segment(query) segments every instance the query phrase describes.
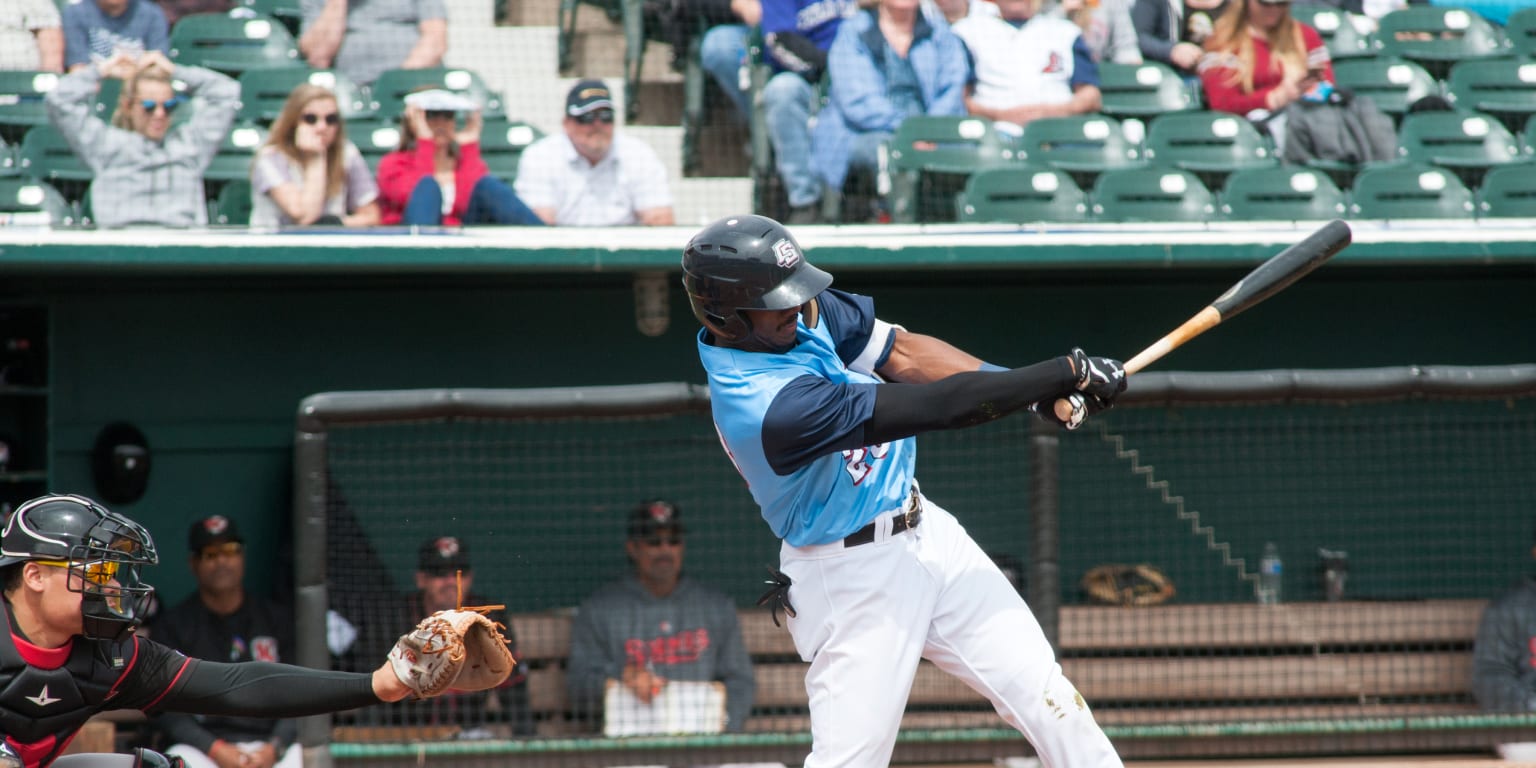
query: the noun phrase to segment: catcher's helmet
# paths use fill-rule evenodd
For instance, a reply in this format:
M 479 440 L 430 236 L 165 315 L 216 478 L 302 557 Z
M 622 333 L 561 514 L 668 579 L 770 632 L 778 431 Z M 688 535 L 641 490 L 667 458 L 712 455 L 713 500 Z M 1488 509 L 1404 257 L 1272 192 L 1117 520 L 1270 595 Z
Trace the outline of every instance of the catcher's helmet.
M 727 342 L 742 342 L 751 332 L 750 324 L 739 312 L 747 309 L 780 310 L 804 304 L 830 286 L 833 276 L 806 261 L 803 251 L 787 229 L 772 219 L 755 215 L 738 215 L 716 221 L 697 233 L 686 246 L 682 259 L 683 281 L 694 314 L 711 333 Z
M 0 533 L 0 568 L 38 559 L 69 564 L 69 589 L 82 593 L 83 631 L 88 638 L 116 640 L 124 637 L 140 624 L 155 589 L 140 579 L 140 566 L 157 564 L 158 558 L 150 533 L 141 526 L 87 498 L 76 495 L 46 495 L 25 502 L 16 509 Z

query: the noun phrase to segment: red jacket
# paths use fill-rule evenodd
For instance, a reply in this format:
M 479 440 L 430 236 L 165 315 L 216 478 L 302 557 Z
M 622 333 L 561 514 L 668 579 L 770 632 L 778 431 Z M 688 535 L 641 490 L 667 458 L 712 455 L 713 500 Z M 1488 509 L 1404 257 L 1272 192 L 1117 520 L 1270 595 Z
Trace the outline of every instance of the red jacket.
M 398 150 L 388 153 L 380 161 L 377 176 L 380 193 L 381 223 L 386 226 L 402 222 L 404 209 L 412 192 L 421 179 L 434 175 L 435 143 L 429 139 L 418 139 L 413 151 Z M 481 157 L 479 143 L 460 144 L 455 173 L 455 196 L 452 211 L 443 217 L 443 225 L 460 225 L 469 203 L 475 184 L 489 172 Z
M 1264 39 L 1254 38 L 1253 87 L 1252 92 L 1243 92 L 1241 80 L 1235 80 L 1235 54 L 1225 51 L 1207 52 L 1200 65 L 1199 72 L 1205 94 L 1208 109 L 1244 115 L 1254 110 L 1267 108 L 1266 100 L 1269 92 L 1282 82 L 1282 72 L 1278 65 L 1272 65 L 1268 44 Z M 1318 32 L 1309 25 L 1296 21 L 1300 28 L 1308 62 L 1312 68 L 1324 70 L 1324 80 L 1333 83 L 1333 70 L 1326 46 Z

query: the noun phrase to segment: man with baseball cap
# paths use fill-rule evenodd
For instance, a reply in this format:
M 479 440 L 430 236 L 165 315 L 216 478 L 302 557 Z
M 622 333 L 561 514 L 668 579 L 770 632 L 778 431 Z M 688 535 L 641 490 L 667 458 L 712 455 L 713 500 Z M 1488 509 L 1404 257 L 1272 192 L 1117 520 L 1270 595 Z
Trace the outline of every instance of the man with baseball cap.
M 563 226 L 673 225 L 674 215 L 665 169 L 654 149 L 641 140 L 615 131 L 616 107 L 609 88 L 600 80 L 588 79 L 577 82 L 568 93 L 563 120 L 563 132 L 544 137 L 523 150 L 514 187 L 517 194 L 545 223 Z
M 635 506 L 628 515 L 625 548 L 634 572 L 600 588 L 583 602 L 572 624 L 567 682 L 572 705 L 578 714 L 599 723 L 608 680 L 613 679 L 629 689 L 639 701 L 649 704 L 671 681 L 721 681 L 726 689 L 726 730 L 740 731 L 751 709 L 755 685 L 750 658 L 743 643 L 736 608 L 731 599 L 719 591 L 682 576 L 685 531 L 678 506 L 666 499 L 652 499 Z
M 188 532 L 188 565 L 197 583 L 197 591 L 156 618 L 150 629 L 153 639 L 193 657 L 230 662 L 291 662 L 294 649 L 292 612 L 261 596 L 247 593 L 242 585 L 245 571 L 244 540 L 234 519 L 215 514 L 193 521 Z M 184 713 L 165 713 L 154 720 L 172 746 L 165 752 L 181 757 L 189 768 L 299 768 L 303 752 L 296 744 L 296 721 L 232 716 L 199 717 Z

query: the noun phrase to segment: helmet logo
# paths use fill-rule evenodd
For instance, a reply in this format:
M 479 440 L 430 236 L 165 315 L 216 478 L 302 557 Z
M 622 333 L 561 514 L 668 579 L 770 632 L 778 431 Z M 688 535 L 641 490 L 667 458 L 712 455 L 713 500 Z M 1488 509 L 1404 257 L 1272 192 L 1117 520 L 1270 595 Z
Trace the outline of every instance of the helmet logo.
M 790 239 L 781 239 L 773 246 L 777 266 L 781 268 L 791 268 L 801 260 L 802 256 L 799 250 Z

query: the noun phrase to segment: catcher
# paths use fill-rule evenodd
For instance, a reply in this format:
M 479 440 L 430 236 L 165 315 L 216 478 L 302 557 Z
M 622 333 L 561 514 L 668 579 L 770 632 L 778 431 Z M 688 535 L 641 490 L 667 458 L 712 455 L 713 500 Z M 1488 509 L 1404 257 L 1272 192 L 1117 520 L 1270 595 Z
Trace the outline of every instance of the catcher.
M 152 538 L 142 526 L 81 495 L 47 495 L 20 504 L 0 532 L 0 572 L 4 585 L 4 612 L 10 631 L 0 639 L 0 766 L 43 768 L 58 758 L 80 727 L 95 713 L 118 709 L 264 717 L 296 717 L 343 710 L 415 696 L 426 698 L 452 690 L 484 690 L 498 685 L 512 672 L 514 661 L 496 625 L 474 610 L 442 611 L 428 617 L 395 644 L 386 661 L 371 673 L 336 672 L 272 663 L 224 664 L 192 658 L 135 634 L 154 588 L 141 580 L 141 568 L 159 562 Z

